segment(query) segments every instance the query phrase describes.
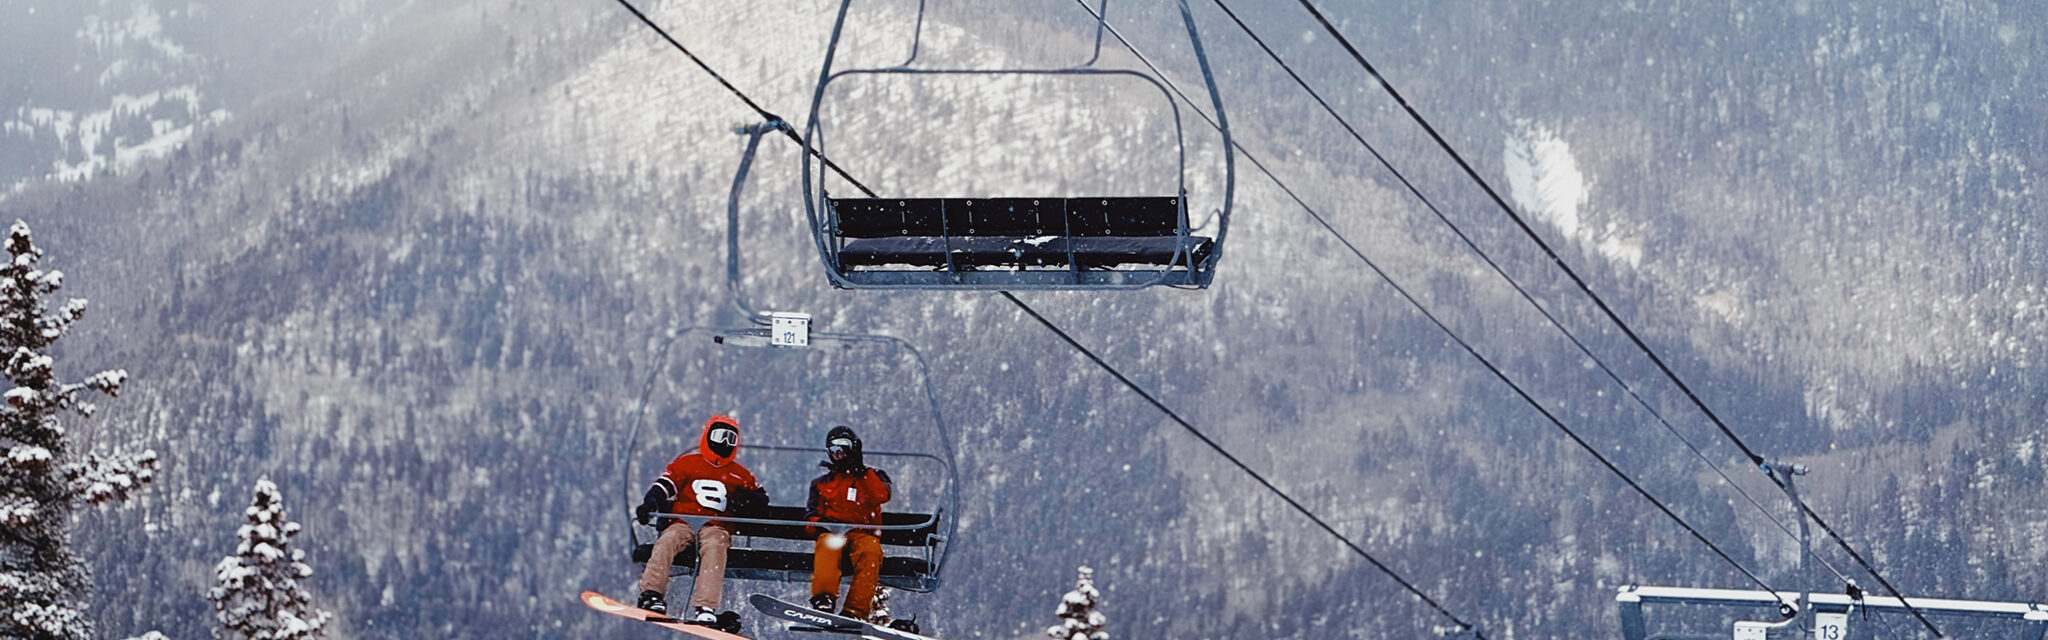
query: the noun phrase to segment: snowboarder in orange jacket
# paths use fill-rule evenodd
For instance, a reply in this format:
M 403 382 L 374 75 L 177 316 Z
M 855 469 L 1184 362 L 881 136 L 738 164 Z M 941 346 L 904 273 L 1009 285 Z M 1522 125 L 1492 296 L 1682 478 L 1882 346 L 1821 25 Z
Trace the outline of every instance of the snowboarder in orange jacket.
M 805 515 L 811 522 L 874 525 L 882 524 L 882 505 L 891 500 L 892 482 L 885 472 L 864 465 L 861 440 L 850 427 L 834 426 L 826 436 L 827 460 L 819 464 L 828 471 L 811 482 Z M 883 556 L 878 532 L 871 529 L 853 529 L 842 535 L 819 529 L 817 533 L 810 604 L 819 611 L 832 612 L 838 602 L 842 552 L 850 557 L 854 575 L 840 615 L 863 620 L 868 619 L 878 585 Z

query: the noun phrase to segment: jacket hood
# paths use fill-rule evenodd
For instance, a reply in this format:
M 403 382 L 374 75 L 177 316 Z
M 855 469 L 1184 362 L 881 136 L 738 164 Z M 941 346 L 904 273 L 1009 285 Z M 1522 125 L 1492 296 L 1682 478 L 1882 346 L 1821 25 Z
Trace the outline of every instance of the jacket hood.
M 700 436 L 699 452 L 713 467 L 719 467 L 731 462 L 736 458 L 740 443 L 740 430 L 737 421 L 731 417 L 723 414 L 717 414 L 708 419 Z M 716 445 L 711 441 L 711 432 L 721 427 L 728 428 L 734 433 L 733 441 L 730 446 Z M 726 451 L 721 456 L 720 450 Z

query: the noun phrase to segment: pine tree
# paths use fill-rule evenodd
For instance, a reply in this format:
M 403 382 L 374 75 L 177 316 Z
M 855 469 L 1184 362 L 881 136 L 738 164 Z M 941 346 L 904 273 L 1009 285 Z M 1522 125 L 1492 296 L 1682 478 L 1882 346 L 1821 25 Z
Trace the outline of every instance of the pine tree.
M 27 224 L 16 220 L 6 239 L 7 262 L 0 266 L 0 373 L 10 385 L 0 406 L 0 638 L 89 639 L 94 629 L 84 614 L 91 586 L 88 569 L 69 547 L 67 525 L 78 506 L 122 501 L 153 479 L 156 453 L 73 456 L 66 443 L 65 414 L 90 418 L 97 408 L 84 397 L 88 390 L 116 396 L 128 374 L 121 370 L 102 371 L 74 384 L 59 381 L 50 348 L 85 313 L 87 301 L 73 298 L 53 312 L 42 301 L 62 287 L 63 273 L 36 268 L 43 253 L 33 245 Z
M 1107 620 L 1103 614 L 1096 610 L 1100 595 L 1093 584 L 1092 567 L 1081 566 L 1075 589 L 1066 593 L 1056 611 L 1061 623 L 1047 629 L 1047 636 L 1055 640 L 1106 640 L 1110 637 L 1105 629 Z
M 320 636 L 331 613 L 312 609 L 307 594 L 300 589 L 299 580 L 312 576 L 312 569 L 303 562 L 304 551 L 290 548 L 290 541 L 300 532 L 300 524 L 287 520 L 282 496 L 269 478 L 258 480 L 252 504 L 245 510 L 248 522 L 237 530 L 240 540 L 235 555 L 225 556 L 215 569 L 218 586 L 209 592 L 220 626 L 215 635 L 225 640 L 292 640 Z

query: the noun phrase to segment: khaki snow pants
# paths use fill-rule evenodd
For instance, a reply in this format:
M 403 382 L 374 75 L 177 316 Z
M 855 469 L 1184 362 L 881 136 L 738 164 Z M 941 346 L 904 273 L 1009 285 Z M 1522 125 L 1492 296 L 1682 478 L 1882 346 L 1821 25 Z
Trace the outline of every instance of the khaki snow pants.
M 667 593 L 673 557 L 695 539 L 698 544 L 698 569 L 689 603 L 690 607 L 720 611 L 723 581 L 731 538 L 730 532 L 722 526 L 710 522 L 698 532 L 693 532 L 687 523 L 679 521 L 665 528 L 656 541 L 640 581 L 641 590 Z M 692 611 L 670 608 L 670 617 L 685 618 Z
M 853 578 L 841 608 L 844 616 L 865 620 L 871 612 L 872 602 L 877 590 L 883 553 L 878 536 L 870 531 L 851 531 L 845 537 L 846 543 L 843 549 L 832 549 L 825 544 L 828 534 L 819 535 L 815 548 L 811 594 L 837 593 L 841 578 L 841 553 L 845 551 L 850 557 L 854 570 Z

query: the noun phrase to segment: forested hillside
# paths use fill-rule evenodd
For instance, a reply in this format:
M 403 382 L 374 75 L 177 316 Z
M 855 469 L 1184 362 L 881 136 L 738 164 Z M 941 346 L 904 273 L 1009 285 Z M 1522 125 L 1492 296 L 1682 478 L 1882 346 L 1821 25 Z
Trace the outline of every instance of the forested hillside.
M 856 425 L 873 448 L 957 451 L 960 528 L 940 592 L 898 595 L 891 608 L 944 638 L 1039 637 L 1082 563 L 1090 566 L 1115 638 L 1416 638 L 1450 624 L 996 294 L 832 291 L 801 223 L 798 150 L 768 139 L 742 196 L 744 291 L 761 307 L 814 313 L 822 330 L 896 335 L 923 352 L 949 429 L 933 436 L 905 359 L 855 350 L 791 356 L 685 339 L 659 351 L 672 328 L 737 324 L 725 278 L 726 205 L 752 111 L 613 2 L 480 1 L 394 8 L 361 2 L 367 42 L 287 79 L 162 155 L 76 182 L 38 181 L 0 197 L 0 219 L 29 221 L 70 293 L 94 301 L 58 354 L 67 373 L 127 368 L 128 386 L 79 431 L 88 442 L 152 447 L 162 456 L 155 484 L 126 506 L 87 513 L 74 536 L 99 578 L 94 610 L 104 636 L 207 637 L 214 565 L 232 551 L 250 487 L 265 475 L 291 500 L 313 604 L 334 613 L 329 637 L 661 637 L 580 606 L 578 589 L 630 596 L 625 502 L 717 412 L 734 412 L 753 442 L 812 446 L 834 421 Z M 2048 238 L 2043 237 L 2044 10 L 2037 2 L 1838 7 L 1821 2 L 1331 2 L 1318 4 L 1467 160 L 1744 441 L 1770 457 L 1811 466 L 1801 494 L 1909 596 L 2048 601 L 2048 375 Z M 1017 295 L 1490 639 L 1615 635 L 1614 590 L 1623 584 L 1754 587 L 1565 437 L 1240 156 L 1233 224 L 1214 288 Z M 1831 574 L 1796 575 L 1797 543 L 1705 465 L 1676 432 L 1789 527 L 1794 509 L 1307 15 L 1294 6 L 1232 6 L 1489 256 L 1632 388 L 1618 387 L 1270 62 L 1212 3 L 1193 3 L 1238 140 L 1408 294 L 1650 492 L 1774 587 L 1839 590 Z M 1154 89 L 1129 81 L 854 78 L 827 94 L 828 154 L 885 196 L 1170 194 L 1177 180 L 1172 114 Z M 920 66 L 1071 65 L 1089 58 L 1095 25 L 1074 2 L 931 3 L 917 32 L 919 1 L 855 2 L 837 68 L 899 65 L 917 38 Z M 794 120 L 807 112 L 836 3 L 653 3 L 648 13 L 762 106 Z M 1197 102 L 1180 106 L 1192 214 L 1220 208 L 1224 157 L 1174 3 L 1111 3 L 1110 20 Z M 747 454 L 780 504 L 796 502 L 815 460 Z M 638 449 L 626 450 L 644 383 L 661 371 Z M 728 608 L 753 590 L 798 598 L 804 585 L 728 583 Z M 910 499 L 936 502 L 936 473 L 909 471 Z M 1141 68 L 1111 40 L 1099 65 Z M 1847 573 L 1856 563 L 1830 544 L 1820 554 Z

